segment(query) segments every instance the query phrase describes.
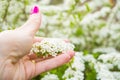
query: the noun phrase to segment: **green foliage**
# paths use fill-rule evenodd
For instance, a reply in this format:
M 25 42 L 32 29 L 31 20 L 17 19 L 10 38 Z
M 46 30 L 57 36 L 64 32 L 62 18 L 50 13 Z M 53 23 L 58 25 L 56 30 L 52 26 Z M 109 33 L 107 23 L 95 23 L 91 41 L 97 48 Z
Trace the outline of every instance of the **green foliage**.
M 85 68 L 84 75 L 85 73 L 84 80 L 96 80 L 96 72 L 94 68 L 94 64 L 92 63 L 90 63 L 86 62 L 85 64 Z
M 88 4 L 86 3 L 85 5 L 88 12 L 91 10 Z

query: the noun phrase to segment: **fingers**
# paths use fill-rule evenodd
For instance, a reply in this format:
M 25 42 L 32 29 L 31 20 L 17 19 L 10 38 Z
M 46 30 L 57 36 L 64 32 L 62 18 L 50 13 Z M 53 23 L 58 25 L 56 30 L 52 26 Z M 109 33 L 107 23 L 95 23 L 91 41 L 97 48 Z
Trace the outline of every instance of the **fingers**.
M 55 68 L 64 64 L 68 62 L 69 62 L 69 61 L 74 55 L 75 54 L 74 51 L 69 51 L 66 53 L 64 53 L 56 57 L 49 59 L 36 63 L 36 69 L 35 67 L 36 71 L 36 72 L 34 76 L 35 76 L 41 73 L 49 70 Z
M 64 53 L 60 55 L 53 58 L 52 58 L 45 60 L 42 61 L 37 63 L 34 63 L 29 60 L 27 60 L 24 64 L 26 72 L 26 75 L 27 79 L 31 79 L 31 78 L 36 76 L 43 72 L 44 72 L 57 67 L 62 65 L 70 61 L 70 59 L 74 56 L 75 52 L 73 51 L 69 51 L 66 53 Z
M 41 22 L 41 14 L 38 7 L 36 6 L 32 9 L 31 14 L 29 18 L 24 25 L 19 28 L 21 30 L 26 31 L 26 32 L 31 34 L 34 35 L 38 30 L 40 26 Z
M 34 39 L 34 43 L 37 42 L 39 42 L 43 40 L 44 39 L 46 38 L 43 37 L 35 37 Z M 63 39 L 63 41 L 67 42 L 65 43 L 70 43 L 70 40 L 66 39 Z
M 35 37 L 34 39 L 34 43 L 37 42 L 39 42 L 43 40 L 45 38 L 41 37 Z
M 70 43 L 70 40 L 66 39 L 63 40 L 67 43 Z

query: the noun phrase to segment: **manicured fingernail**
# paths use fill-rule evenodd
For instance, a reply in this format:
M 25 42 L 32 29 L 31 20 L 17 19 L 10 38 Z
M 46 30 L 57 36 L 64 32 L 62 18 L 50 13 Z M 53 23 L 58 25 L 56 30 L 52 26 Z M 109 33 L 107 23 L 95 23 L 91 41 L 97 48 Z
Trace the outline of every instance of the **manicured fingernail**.
M 35 14 L 39 12 L 39 7 L 38 6 L 34 6 L 32 10 L 31 9 L 31 14 Z

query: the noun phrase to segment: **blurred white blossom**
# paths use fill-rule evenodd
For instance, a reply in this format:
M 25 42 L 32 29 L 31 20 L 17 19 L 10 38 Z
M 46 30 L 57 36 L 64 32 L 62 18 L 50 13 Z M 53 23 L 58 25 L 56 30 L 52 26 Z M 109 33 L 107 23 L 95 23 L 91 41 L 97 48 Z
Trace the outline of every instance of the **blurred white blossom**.
M 74 60 L 70 67 L 66 70 L 64 76 L 63 74 L 63 79 L 68 80 L 83 80 L 84 79 L 84 75 L 82 71 L 84 71 L 85 67 L 84 65 L 83 54 L 82 52 L 76 52 L 74 58 Z
M 48 74 L 44 76 L 41 80 L 59 80 L 58 76 L 57 75 L 48 73 Z

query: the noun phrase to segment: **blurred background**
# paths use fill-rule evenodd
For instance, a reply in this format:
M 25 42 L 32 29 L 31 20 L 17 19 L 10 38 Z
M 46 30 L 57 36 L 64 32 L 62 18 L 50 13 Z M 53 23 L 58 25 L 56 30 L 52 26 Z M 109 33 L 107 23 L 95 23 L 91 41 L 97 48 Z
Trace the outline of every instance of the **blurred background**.
M 0 0 L 0 32 L 4 31 L 5 30 L 12 30 L 20 26 L 25 23 L 29 16 L 31 8 L 35 5 L 38 5 L 42 14 L 42 24 L 39 30 L 36 34 L 36 36 L 45 37 L 47 37 L 69 39 L 75 46 L 76 55 L 75 56 L 69 63 L 57 68 L 45 73 L 41 74 L 33 79 L 34 80 L 120 80 L 120 49 L 120 0 Z

